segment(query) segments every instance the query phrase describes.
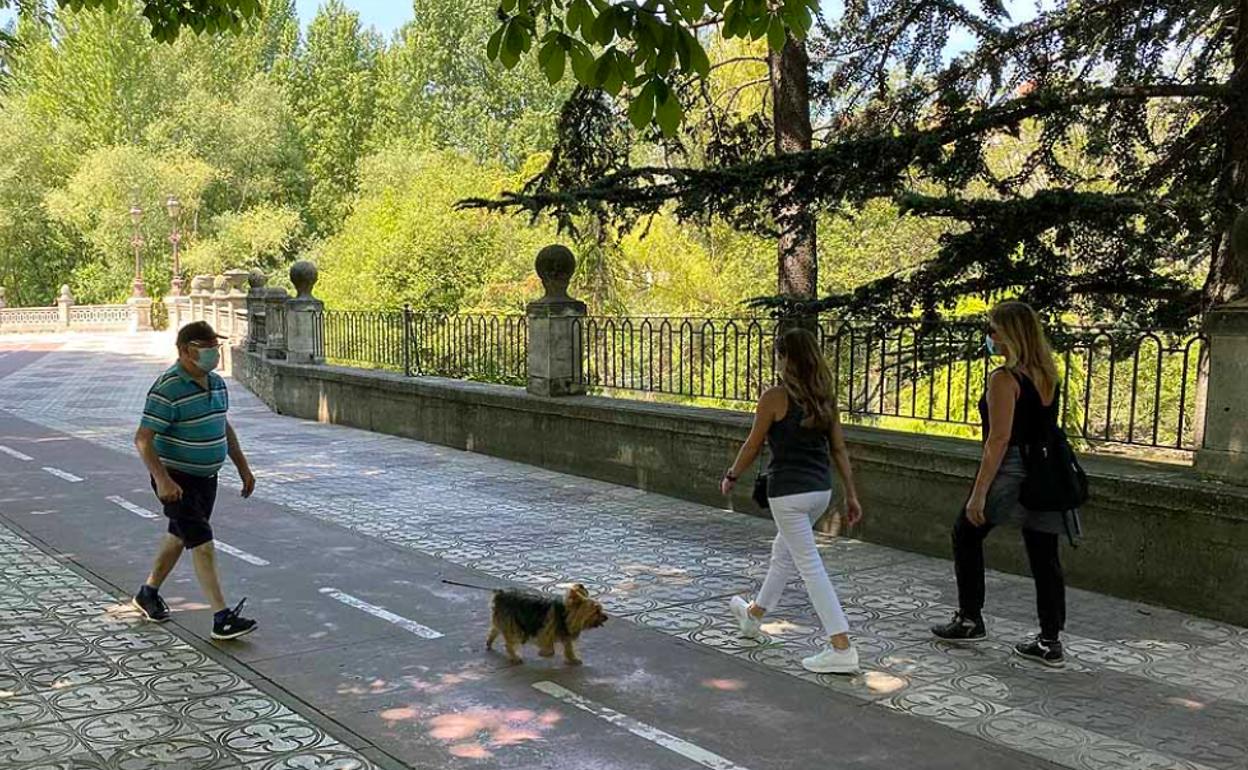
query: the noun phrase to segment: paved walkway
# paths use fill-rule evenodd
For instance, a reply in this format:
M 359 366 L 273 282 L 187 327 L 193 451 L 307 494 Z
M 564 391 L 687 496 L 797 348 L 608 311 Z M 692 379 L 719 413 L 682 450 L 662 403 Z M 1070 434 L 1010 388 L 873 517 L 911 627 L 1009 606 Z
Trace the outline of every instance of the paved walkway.
M 133 625 L 133 618 L 105 607 L 144 572 L 159 523 L 143 516 L 154 504 L 129 442 L 144 393 L 168 357 L 168 338 L 138 337 L 1 338 L 0 347 L 0 497 L 0 625 L 0 705 L 21 702 L 32 716 L 0 717 L 0 767 L 37 759 L 23 729 L 48 733 L 48 756 L 93 757 L 111 767 L 367 767 L 370 763 L 438 767 L 885 767 L 1245 768 L 1248 764 L 1248 631 L 1152 607 L 1071 590 L 1067 670 L 1050 672 L 1010 657 L 1010 643 L 1031 630 L 1030 581 L 998 573 L 989 576 L 991 644 L 966 647 L 932 641 L 925 628 L 953 612 L 949 562 L 844 539 L 822 544 L 868 671 L 854 678 L 809 675 L 797 663 L 820 635 L 800 587 L 789 593 L 758 644 L 736 639 L 725 611 L 726 596 L 753 591 L 765 569 L 770 523 L 650 494 L 421 443 L 275 416 L 236 386 L 233 421 L 260 477 L 256 501 L 222 500 L 220 536 L 238 552 L 223 562 L 231 592 L 246 592 L 263 627 L 242 646 L 198 643 L 207 620 L 187 566 L 175 573 L 173 630 Z M 554 590 L 572 580 L 584 582 L 619 620 L 584 639 L 585 669 L 574 671 L 540 660 L 514 670 L 481 651 L 485 597 L 440 585 L 441 576 Z M 272 728 L 233 744 L 227 717 L 188 709 L 198 693 L 143 689 L 147 700 L 103 699 L 72 710 L 58 702 L 60 682 L 28 673 L 59 660 L 90 661 L 130 684 L 162 673 L 121 668 L 122 656 L 164 650 L 197 653 L 183 677 L 198 682 L 233 676 L 226 691 L 255 704 L 253 711 L 214 700 L 239 723 L 303 730 L 306 746 Z M 192 765 L 123 758 L 153 737 L 129 732 L 147 725 L 134 717 L 150 704 L 181 727 L 168 729 L 204 755 Z M 47 586 L 90 594 L 79 612 Z M 103 732 L 80 727 L 103 717 L 112 720 Z

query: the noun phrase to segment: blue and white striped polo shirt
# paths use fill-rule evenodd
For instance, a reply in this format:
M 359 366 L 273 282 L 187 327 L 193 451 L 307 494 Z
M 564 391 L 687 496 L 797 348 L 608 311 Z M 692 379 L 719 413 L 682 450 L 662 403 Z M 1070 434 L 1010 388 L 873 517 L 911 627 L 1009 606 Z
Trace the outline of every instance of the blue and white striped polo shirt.
M 208 390 L 204 389 L 178 362 L 157 379 L 147 395 L 141 426 L 149 428 L 157 434 L 154 443 L 157 454 L 166 467 L 194 475 L 208 477 L 217 473 L 229 455 L 226 431 L 226 416 L 228 408 L 228 392 L 224 380 L 216 373 L 208 372 Z

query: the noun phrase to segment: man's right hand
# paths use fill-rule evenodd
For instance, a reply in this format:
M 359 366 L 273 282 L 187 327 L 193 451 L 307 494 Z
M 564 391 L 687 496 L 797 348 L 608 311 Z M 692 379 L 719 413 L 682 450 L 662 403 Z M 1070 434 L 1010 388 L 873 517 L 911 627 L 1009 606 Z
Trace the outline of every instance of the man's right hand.
M 158 498 L 165 503 L 171 503 L 181 499 L 183 492 L 182 488 L 170 477 L 166 475 L 162 478 L 156 480 Z

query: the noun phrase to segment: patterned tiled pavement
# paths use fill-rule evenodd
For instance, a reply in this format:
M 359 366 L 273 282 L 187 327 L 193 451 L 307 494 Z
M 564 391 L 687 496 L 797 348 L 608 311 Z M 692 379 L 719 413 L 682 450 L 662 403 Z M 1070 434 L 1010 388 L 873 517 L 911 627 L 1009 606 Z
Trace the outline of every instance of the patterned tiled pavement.
M 736 638 L 726 611 L 726 597 L 757 589 L 773 528 L 764 521 L 648 493 L 402 439 L 275 416 L 236 384 L 232 419 L 260 477 L 258 495 L 353 530 L 524 585 L 550 590 L 573 579 L 585 583 L 617 616 L 851 696 L 869 707 L 895 710 L 1069 767 L 1102 770 L 1248 768 L 1248 630 L 1080 590 L 1069 591 L 1068 667 L 1060 672 L 1038 668 L 1010 656 L 1010 644 L 1031 630 L 1034 606 L 1028 579 L 997 573 L 988 575 L 990 643 L 964 647 L 931 640 L 925 629 L 952 614 L 953 589 L 949 562 L 846 539 L 824 539 L 820 546 L 844 602 L 867 670 L 855 678 L 810 675 L 796 663 L 820 637 L 816 621 L 799 586 L 789 592 L 758 643 Z M 0 695 L 15 687 L 0 728 L 0 753 L 30 751 L 22 730 L 42 730 L 62 754 L 91 751 L 100 756 L 127 750 L 128 715 L 161 702 L 161 668 L 126 669 L 126 662 L 182 651 L 175 637 L 131 626 L 133 618 L 104 612 L 108 599 L 6 533 L 0 533 L 4 579 L 0 613 L 25 612 L 32 588 L 67 579 L 66 595 L 95 603 L 76 615 L 68 608 L 41 607 L 32 630 L 96 658 L 102 680 L 122 679 L 131 690 L 98 699 L 113 716 L 99 716 L 94 695 L 54 698 L 25 671 L 38 668 L 39 639 L 0 648 Z M 59 350 L 0 378 L 0 407 L 21 418 L 127 453 L 144 392 L 166 360 L 169 340 L 158 336 L 79 336 L 58 339 Z M 277 728 L 235 738 L 230 715 L 264 713 L 264 724 L 299 725 L 298 717 L 234 680 L 226 689 L 243 704 L 181 697 L 153 738 L 179 737 L 187 744 L 243 757 Z M 211 682 L 216 674 L 210 662 L 195 660 Z M 106 377 L 101 375 L 101 355 L 110 356 Z
M 195 770 L 234 768 L 273 770 L 331 766 L 337 770 L 374 768 L 371 762 L 164 629 L 144 622 L 131 608 L 0 525 L 0 767 L 142 770 L 156 766 Z

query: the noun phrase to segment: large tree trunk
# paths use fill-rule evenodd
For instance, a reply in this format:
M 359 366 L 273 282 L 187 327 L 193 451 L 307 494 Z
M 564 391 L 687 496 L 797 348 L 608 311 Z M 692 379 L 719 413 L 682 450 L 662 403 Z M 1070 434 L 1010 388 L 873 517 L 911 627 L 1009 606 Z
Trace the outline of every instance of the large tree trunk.
M 1205 312 L 1219 305 L 1241 298 L 1248 298 L 1248 253 L 1236 253 L 1231 230 L 1236 212 L 1242 212 L 1248 217 L 1248 96 L 1241 87 L 1231 108 L 1232 119 L 1227 121 L 1227 134 L 1222 144 L 1223 170 L 1218 188 L 1220 208 L 1229 213 L 1226 230 L 1214 240 L 1212 257 L 1203 292 L 1203 308 Z M 1207 347 L 1202 346 L 1197 373 L 1195 412 L 1193 424 L 1195 446 L 1203 447 L 1207 404 L 1209 364 Z M 1248 77 L 1248 0 L 1238 0 L 1233 76 L 1238 79 Z
M 1223 173 L 1218 186 L 1219 208 L 1230 213 L 1227 230 L 1215 241 L 1211 263 L 1204 290 L 1205 310 L 1237 298 L 1248 297 L 1248 254 L 1234 252 L 1230 228 L 1235 213 L 1248 211 L 1248 94 L 1240 88 L 1231 107 L 1231 119 L 1226 121 L 1227 133 L 1222 145 L 1223 161 Z M 1234 77 L 1241 82 L 1248 77 L 1248 0 L 1237 0 L 1237 29 L 1233 53 Z
M 812 141 L 812 128 L 810 114 L 809 59 L 804 43 L 790 35 L 782 51 L 769 53 L 768 59 L 773 105 L 774 150 L 777 155 L 810 150 Z M 775 215 L 780 232 L 778 244 L 778 294 L 793 298 L 814 299 L 818 292 L 815 218 L 808 207 L 790 200 L 782 188 L 777 200 Z

